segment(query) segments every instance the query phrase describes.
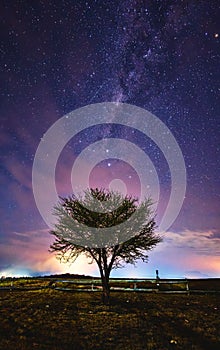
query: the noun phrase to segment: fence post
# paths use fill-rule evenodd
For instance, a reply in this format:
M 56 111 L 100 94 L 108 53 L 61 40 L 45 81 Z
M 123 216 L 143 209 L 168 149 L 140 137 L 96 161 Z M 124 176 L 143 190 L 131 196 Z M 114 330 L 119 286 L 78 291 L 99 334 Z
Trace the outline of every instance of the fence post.
M 189 286 L 187 278 L 186 279 L 186 289 L 188 296 L 190 293 Z
M 160 286 L 159 282 L 160 278 L 159 275 L 159 271 L 157 268 L 156 273 L 156 281 L 157 291 L 159 291 Z

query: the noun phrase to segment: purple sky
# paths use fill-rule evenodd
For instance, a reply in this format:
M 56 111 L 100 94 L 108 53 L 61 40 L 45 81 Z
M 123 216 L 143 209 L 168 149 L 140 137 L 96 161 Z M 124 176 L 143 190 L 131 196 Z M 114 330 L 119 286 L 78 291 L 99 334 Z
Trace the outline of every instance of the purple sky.
M 83 256 L 71 266 L 60 264 L 48 251 L 52 238 L 44 221 L 40 215 L 33 196 L 32 175 L 33 162 L 38 145 L 46 132 L 57 120 L 76 109 L 93 103 L 110 102 L 120 102 L 138 106 L 152 113 L 166 125 L 176 140 L 182 152 L 186 166 L 187 186 L 184 202 L 178 217 L 164 235 L 164 241 L 150 253 L 148 265 L 139 263 L 135 269 L 129 266 L 114 272 L 115 276 L 155 277 L 155 269 L 159 269 L 161 277 L 220 277 L 220 233 L 219 210 L 220 206 L 219 153 L 219 90 L 218 86 L 219 70 L 219 8 L 217 2 L 171 1 L 134 1 L 68 1 L 39 1 L 32 5 L 27 1 L 1 4 L 1 35 L 0 140 L 1 144 L 0 153 L 0 275 L 31 275 L 62 272 L 97 274 L 96 268 L 87 264 Z M 160 187 L 160 195 L 157 212 L 158 225 L 165 210 L 172 186 L 169 168 L 161 150 L 143 133 L 113 124 L 115 119 L 109 121 L 109 129 L 106 125 L 86 129 L 79 133 L 66 145 L 59 157 L 56 170 L 56 185 L 59 196 L 72 194 L 71 179 L 71 170 L 74 162 L 85 148 L 104 138 L 118 138 L 129 141 L 141 149 L 151 160 L 156 170 Z M 90 171 L 90 185 L 106 187 L 116 178 L 126 183 L 128 193 L 140 195 L 140 180 L 136 170 L 127 162 L 110 159 L 106 153 L 106 158 Z M 145 163 L 140 171 L 145 171 Z M 79 177 L 85 177 L 84 171 Z M 45 198 L 51 194 L 45 192 Z

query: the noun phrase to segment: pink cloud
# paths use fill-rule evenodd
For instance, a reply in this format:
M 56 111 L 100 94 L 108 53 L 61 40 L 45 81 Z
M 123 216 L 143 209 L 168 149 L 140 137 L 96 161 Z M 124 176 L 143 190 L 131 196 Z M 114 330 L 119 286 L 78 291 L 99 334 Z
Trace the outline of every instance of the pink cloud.
M 170 271 L 176 271 L 177 276 L 186 276 L 188 275 L 187 271 L 196 271 L 214 277 L 218 277 L 220 272 L 220 237 L 213 238 L 213 231 L 195 231 L 185 230 L 187 231 L 175 232 L 168 232 L 164 233 L 164 240 L 150 254 L 151 260 L 150 264 L 160 266 L 165 275 Z
M 24 271 L 27 269 L 41 273 L 45 272 L 56 273 L 62 273 L 67 272 L 72 273 L 85 274 L 90 273 L 95 270 L 94 265 L 88 265 L 87 259 L 83 256 L 79 257 L 73 265 L 61 263 L 56 259 L 55 255 L 48 252 L 49 247 L 53 240 L 53 237 L 49 233 L 47 229 L 40 230 L 25 232 L 14 232 L 9 241 L 2 245 L 2 251 L 4 251 L 4 260 L 7 265 L 7 261 L 11 262 L 12 266 L 10 266 L 6 269 L 0 271 L 0 274 L 8 275 L 13 272 L 15 274 L 20 271 Z
M 171 275 L 177 277 L 191 277 L 190 271 L 197 271 L 198 275 L 206 275 L 212 277 L 219 277 L 220 265 L 220 238 L 213 238 L 213 231 L 204 232 L 190 231 L 184 231 L 179 233 L 169 232 L 165 233 L 163 243 L 160 243 L 153 251 L 149 253 L 149 264 L 138 263 L 135 269 L 131 265 L 126 265 L 126 268 L 113 273 L 113 275 L 121 276 L 140 277 L 148 277 L 153 274 L 157 267 L 164 278 Z M 49 246 L 52 242 L 53 238 L 48 232 L 48 230 L 36 230 L 27 232 L 15 232 L 10 237 L 8 243 L 2 244 L 3 257 L 5 262 L 9 261 L 12 262 L 13 269 L 18 271 L 26 268 L 41 273 L 50 271 L 50 273 L 62 273 L 66 272 L 84 274 L 98 274 L 96 265 L 89 265 L 87 260 L 84 256 L 80 256 L 73 265 L 67 264 L 62 264 L 56 259 L 55 255 L 48 252 Z M 12 268 L 9 266 L 8 271 Z

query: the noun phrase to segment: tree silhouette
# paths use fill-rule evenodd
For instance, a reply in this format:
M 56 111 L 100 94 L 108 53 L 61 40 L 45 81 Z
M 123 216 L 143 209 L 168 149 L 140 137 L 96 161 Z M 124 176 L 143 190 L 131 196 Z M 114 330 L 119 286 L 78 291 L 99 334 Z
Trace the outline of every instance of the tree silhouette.
M 96 189 L 87 189 L 82 197 L 78 198 L 74 195 L 66 198 L 61 198 L 60 202 L 54 208 L 54 215 L 57 217 L 58 221 L 54 228 L 50 233 L 56 237 L 55 241 L 50 247 L 50 252 L 55 252 L 60 260 L 67 262 L 73 262 L 78 256 L 82 254 L 91 259 L 89 263 L 96 262 L 98 266 L 102 283 L 103 290 L 102 297 L 104 303 L 108 303 L 110 294 L 109 279 L 112 269 L 116 269 L 121 267 L 125 264 L 134 264 L 140 259 L 145 262 L 149 261 L 147 252 L 157 245 L 162 240 L 160 236 L 155 233 L 155 222 L 152 212 L 152 201 L 148 198 L 138 205 L 138 199 L 130 196 L 124 196 L 118 192 Z

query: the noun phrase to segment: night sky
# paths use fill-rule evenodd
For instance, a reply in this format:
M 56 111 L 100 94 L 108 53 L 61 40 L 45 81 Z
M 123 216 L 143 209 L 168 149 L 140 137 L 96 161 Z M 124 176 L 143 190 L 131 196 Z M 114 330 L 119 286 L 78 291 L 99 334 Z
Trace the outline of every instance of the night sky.
M 67 272 L 96 274 L 97 270 L 82 258 L 72 266 L 60 264 L 48 251 L 52 238 L 48 232 L 48 228 L 37 208 L 32 189 L 32 167 L 37 148 L 49 128 L 63 116 L 83 106 L 104 102 L 126 103 L 143 108 L 159 118 L 169 129 L 175 138 L 182 152 L 186 166 L 187 184 L 185 199 L 178 217 L 164 235 L 164 241 L 150 253 L 148 265 L 138 264 L 136 269 L 129 266 L 114 273 L 114 276 L 150 277 L 155 275 L 156 268 L 162 277 L 220 277 L 220 187 L 219 170 L 220 166 L 219 131 L 220 122 L 219 111 L 219 51 L 220 31 L 218 21 L 220 14 L 218 1 L 175 1 L 154 0 L 102 1 L 14 1 L 0 2 L 1 24 L 0 63 L 1 75 L 0 98 L 0 218 L 0 275 L 35 275 L 51 273 Z M 169 169 L 163 154 L 156 144 L 140 131 L 119 124 L 112 118 L 108 124 L 85 128 L 66 144 L 58 160 L 56 170 L 56 186 L 60 196 L 72 194 L 71 180 L 71 170 L 74 162 L 83 150 L 90 145 L 105 138 L 118 138 L 130 141 L 146 153 L 154 165 L 159 179 L 160 193 L 156 221 L 162 217 L 167 204 L 172 185 Z M 90 172 L 90 185 L 108 187 L 111 180 L 120 179 L 126 184 L 128 193 L 138 195 L 141 183 L 136 170 L 124 161 L 106 157 Z

